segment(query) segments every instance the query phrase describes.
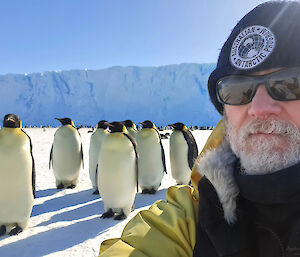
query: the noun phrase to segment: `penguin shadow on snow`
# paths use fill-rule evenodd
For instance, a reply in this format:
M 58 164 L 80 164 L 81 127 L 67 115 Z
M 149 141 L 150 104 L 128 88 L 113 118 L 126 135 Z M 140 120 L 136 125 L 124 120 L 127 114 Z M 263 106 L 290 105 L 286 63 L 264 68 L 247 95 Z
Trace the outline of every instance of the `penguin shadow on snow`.
M 134 206 L 135 208 L 133 209 L 136 209 L 151 205 L 158 200 L 165 200 L 166 198 L 166 190 L 168 189 L 160 189 L 162 190 L 158 190 L 155 195 L 147 194 L 142 194 L 140 193 L 136 194 L 135 202 Z
M 111 219 L 101 220 L 100 216 L 104 211 L 103 201 L 96 196 L 91 196 L 91 190 L 87 190 L 69 195 L 62 196 L 57 199 L 53 199 L 49 200 L 45 207 L 47 210 L 50 206 L 52 210 L 58 210 L 67 207 L 74 206 L 78 204 L 88 203 L 88 201 L 99 199 L 99 201 L 94 201 L 78 208 L 53 215 L 50 219 L 37 225 L 38 226 L 47 226 L 47 225 L 62 221 L 75 221 L 75 222 L 67 226 L 52 229 L 33 235 L 21 240 L 0 247 L 0 256 L 9 256 L 8 253 L 14 253 L 14 256 L 32 256 L 32 252 L 37 256 L 42 256 L 68 249 L 85 241 L 98 236 L 105 232 L 111 227 L 121 222 Z M 156 191 L 158 192 L 154 195 L 143 195 L 139 193 L 136 195 L 135 204 L 135 210 L 153 204 L 156 200 L 165 199 L 166 189 Z M 90 219 L 80 220 L 81 219 L 100 214 L 96 218 L 95 216 Z M 63 198 L 68 197 L 69 203 Z M 39 215 L 37 209 L 34 214 Z M 45 212 L 40 212 L 41 214 Z
M 160 189 L 162 190 L 158 190 L 155 194 L 141 194 L 141 191 L 138 191 L 140 192 L 136 194 L 135 198 L 133 211 L 138 209 L 146 207 L 151 205 L 157 201 L 160 200 L 166 200 L 166 190 L 168 189 Z M 101 198 L 101 216 L 104 212 L 105 213 L 103 204 Z M 102 219 L 101 217 L 101 220 L 111 220 L 110 218 L 106 218 Z M 113 216 L 112 219 L 116 216 Z M 123 219 L 119 220 L 122 221 Z
M 98 229 L 100 226 L 100 220 L 101 222 L 100 215 L 103 210 L 104 212 L 104 206 L 102 200 L 98 198 L 93 199 L 98 201 L 93 201 L 92 203 L 88 203 L 75 209 L 63 211 L 54 215 L 47 221 L 45 221 L 39 224 L 36 225 L 39 226 L 46 226 L 54 223 L 61 222 L 70 221 L 74 221 L 90 217 L 96 215 L 100 216 L 99 217 L 98 224 Z M 115 226 L 115 223 L 111 224 Z
M 51 196 L 57 193 L 58 191 L 57 189 L 51 188 L 52 189 L 40 190 L 36 191 L 36 198 L 39 198 Z
M 96 237 L 112 225 L 108 222 L 99 227 L 99 218 L 95 217 L 90 219 L 82 221 L 77 222 L 70 225 L 52 229 L 47 231 L 42 232 L 38 234 L 30 236 L 26 238 L 6 245 L 0 247 L 0 256 L 44 256 L 53 253 L 65 250 L 81 243 L 85 241 Z M 10 255 L 11 252 L 14 255 Z
M 57 211 L 61 209 L 86 203 L 100 198 L 99 197 L 98 195 L 92 195 L 90 189 L 87 190 L 81 191 L 68 194 L 68 193 L 64 195 L 48 200 L 41 204 L 35 205 L 33 207 L 32 213 L 31 215 L 32 217 L 40 215 L 46 213 L 54 211 Z M 57 192 L 61 192 L 56 189 L 55 190 Z M 71 190 L 69 189 L 64 189 L 67 190 Z

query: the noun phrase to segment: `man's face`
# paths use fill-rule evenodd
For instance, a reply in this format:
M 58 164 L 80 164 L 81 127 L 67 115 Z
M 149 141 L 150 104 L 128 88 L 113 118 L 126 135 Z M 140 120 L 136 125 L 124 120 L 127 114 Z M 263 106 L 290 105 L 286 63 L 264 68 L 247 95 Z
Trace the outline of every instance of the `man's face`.
M 269 95 L 264 85 L 260 85 L 257 89 L 256 93 L 253 99 L 249 104 L 236 106 L 225 105 L 225 122 L 227 129 L 228 138 L 232 148 L 236 155 L 240 158 L 242 166 L 248 174 L 260 174 L 269 173 L 292 165 L 300 161 L 300 100 L 283 102 L 272 99 Z M 262 75 L 277 71 L 278 69 L 272 69 L 255 73 L 251 75 Z

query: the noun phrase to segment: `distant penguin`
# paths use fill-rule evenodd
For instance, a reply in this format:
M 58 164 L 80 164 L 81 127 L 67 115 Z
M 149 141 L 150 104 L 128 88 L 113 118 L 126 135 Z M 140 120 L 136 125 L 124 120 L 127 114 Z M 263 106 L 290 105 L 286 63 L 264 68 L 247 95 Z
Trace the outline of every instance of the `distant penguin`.
M 133 209 L 134 202 L 137 189 L 138 163 L 138 159 L 135 140 L 129 135 L 124 124 L 120 122 L 112 122 L 109 126 L 111 132 L 104 139 L 100 152 L 98 162 L 97 172 L 99 193 L 100 193 L 104 204 L 105 213 L 100 218 L 109 218 L 115 215 L 114 219 L 118 220 L 126 218 Z
M 153 122 L 146 120 L 146 121 L 139 123 L 143 126 L 141 130 L 138 131 L 136 139 L 137 141 L 137 150 L 139 157 L 139 185 L 142 190 L 142 194 L 155 194 L 161 184 L 162 179 L 165 171 L 166 173 L 165 156 L 164 150 L 163 148 L 160 135 Z
M 8 233 L 11 235 L 16 235 L 23 231 L 27 227 L 33 206 L 33 202 L 35 195 L 35 170 L 34 161 L 32 153 L 32 146 L 30 137 L 21 129 L 22 123 L 18 116 L 14 114 L 8 114 L 4 116 L 3 127 L 0 131 L 0 236 Z
M 198 155 L 198 151 L 197 144 L 192 134 L 188 129 L 183 123 L 175 123 L 169 126 L 174 127 L 174 130 L 170 137 L 170 160 L 172 177 L 175 179 L 177 184 L 189 184 L 191 172 L 195 161 Z
M 132 120 L 126 120 L 122 122 L 126 127 L 128 131 L 129 134 L 135 139 L 136 139 L 137 129 L 137 128 L 135 124 Z
M 54 118 L 59 121 L 60 121 L 63 126 L 57 129 L 54 136 L 54 139 L 50 154 L 49 169 L 50 169 L 52 163 L 52 167 L 56 181 L 56 185 L 57 189 L 68 188 L 75 188 L 78 182 L 79 173 L 82 165 L 83 167 L 83 152 L 80 134 L 76 128 L 73 121 L 69 118 Z
M 108 129 L 107 131 L 108 126 L 108 122 L 106 120 L 102 120 L 98 122 L 96 129 L 93 134 L 92 134 L 90 139 L 89 156 L 89 174 L 93 189 L 93 194 L 99 194 L 98 188 L 97 185 L 97 177 L 96 170 L 99 154 L 100 149 L 104 139 L 107 134 L 109 134 Z

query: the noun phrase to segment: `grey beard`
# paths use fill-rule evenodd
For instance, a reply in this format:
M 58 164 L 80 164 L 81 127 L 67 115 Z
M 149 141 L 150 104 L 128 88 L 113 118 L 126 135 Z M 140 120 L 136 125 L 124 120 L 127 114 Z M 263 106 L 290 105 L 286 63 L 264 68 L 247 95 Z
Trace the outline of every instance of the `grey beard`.
M 300 131 L 294 124 L 284 121 L 272 119 L 259 119 L 257 118 L 253 119 L 242 127 L 238 132 L 230 125 L 225 117 L 224 121 L 226 129 L 226 134 L 231 146 L 232 150 L 240 160 L 243 171 L 248 174 L 265 174 L 274 172 L 291 166 L 299 162 L 300 162 Z M 280 137 L 273 136 L 268 139 L 263 137 L 254 138 L 250 138 L 251 134 L 257 134 L 255 133 L 276 134 L 282 136 Z M 281 145 L 283 138 L 286 144 L 285 148 Z M 251 143 L 251 152 L 247 147 Z

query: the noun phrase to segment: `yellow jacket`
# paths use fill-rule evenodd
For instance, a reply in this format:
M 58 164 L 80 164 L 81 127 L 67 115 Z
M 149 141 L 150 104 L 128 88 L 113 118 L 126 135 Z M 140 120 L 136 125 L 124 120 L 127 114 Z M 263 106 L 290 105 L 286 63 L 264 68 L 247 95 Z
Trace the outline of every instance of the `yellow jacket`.
M 104 257 L 116 257 L 120 256 L 141 257 L 161 257 L 176 256 L 181 257 L 193 256 L 193 251 L 196 241 L 196 226 L 198 218 L 198 194 L 197 187 L 201 176 L 197 170 L 197 166 L 195 165 L 191 175 L 193 187 L 187 186 L 172 186 L 167 190 L 166 201 L 159 200 L 148 209 L 140 212 L 126 225 L 120 238 L 107 240 L 102 243 L 99 256 Z M 206 151 L 216 147 L 222 143 L 224 132 L 222 120 L 216 127 L 207 141 L 202 151 L 198 157 L 198 161 Z

